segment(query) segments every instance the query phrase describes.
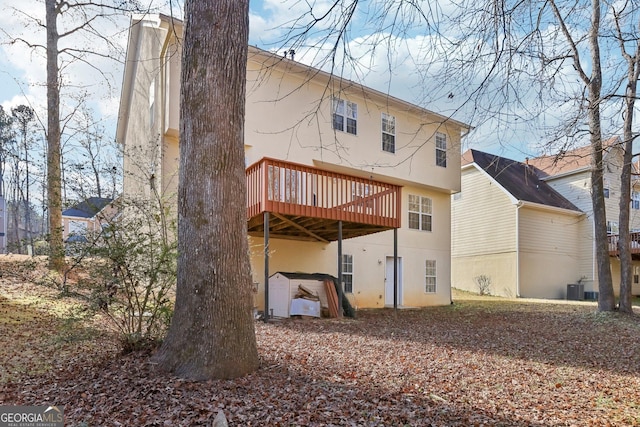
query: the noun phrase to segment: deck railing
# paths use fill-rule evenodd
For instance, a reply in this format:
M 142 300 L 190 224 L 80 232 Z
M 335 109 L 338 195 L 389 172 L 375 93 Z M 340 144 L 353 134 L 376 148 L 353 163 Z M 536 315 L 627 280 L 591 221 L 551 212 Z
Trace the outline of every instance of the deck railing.
M 347 221 L 393 228 L 400 226 L 401 187 L 396 185 L 324 170 L 308 166 L 268 158 L 264 158 L 246 169 L 247 191 L 247 214 L 250 219 L 264 212 L 270 212 L 285 215 L 303 216 Z
M 631 254 L 640 254 L 640 232 L 630 232 L 631 239 L 630 244 Z M 617 255 L 619 250 L 618 243 L 619 245 L 619 235 L 615 234 L 616 235 L 608 235 L 609 245 L 609 252 L 613 255 Z

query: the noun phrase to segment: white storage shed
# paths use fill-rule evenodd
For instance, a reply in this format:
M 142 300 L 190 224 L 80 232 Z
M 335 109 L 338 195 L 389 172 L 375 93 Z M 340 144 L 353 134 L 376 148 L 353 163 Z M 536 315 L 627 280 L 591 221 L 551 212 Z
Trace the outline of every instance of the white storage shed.
M 291 300 L 294 299 L 301 285 L 319 297 L 321 307 L 328 307 L 327 297 L 324 282 L 327 279 L 333 281 L 334 277 L 328 274 L 314 273 L 315 274 L 302 273 L 278 272 L 269 277 L 268 303 L 272 317 L 290 317 Z

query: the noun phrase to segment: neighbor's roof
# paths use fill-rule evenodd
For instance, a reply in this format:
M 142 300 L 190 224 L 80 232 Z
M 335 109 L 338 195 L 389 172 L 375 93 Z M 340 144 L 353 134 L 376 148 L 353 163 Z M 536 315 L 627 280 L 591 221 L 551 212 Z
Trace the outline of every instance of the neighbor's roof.
M 562 151 L 554 155 L 542 156 L 535 158 L 529 158 L 528 164 L 537 168 L 541 177 L 555 176 L 579 170 L 585 169 L 590 167 L 592 158 L 591 151 L 591 147 L 589 145 L 566 151 Z M 608 152 L 608 150 L 619 142 L 619 138 L 616 136 L 603 141 L 603 151 Z
M 462 165 L 473 163 L 490 176 L 518 201 L 530 202 L 548 206 L 580 212 L 578 208 L 544 181 L 540 180 L 534 168 L 520 162 L 475 150 L 467 150 L 463 155 Z
M 114 200 L 110 198 L 91 197 L 63 211 L 62 214 L 64 216 L 68 216 L 86 218 L 92 218 L 106 206 Z

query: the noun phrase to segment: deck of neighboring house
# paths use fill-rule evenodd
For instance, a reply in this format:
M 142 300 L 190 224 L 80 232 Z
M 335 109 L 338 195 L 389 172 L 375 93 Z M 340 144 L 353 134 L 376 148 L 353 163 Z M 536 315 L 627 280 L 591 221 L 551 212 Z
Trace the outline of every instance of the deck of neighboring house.
M 339 222 L 342 221 L 342 238 L 346 239 L 400 227 L 401 199 L 401 187 L 397 185 L 325 170 L 289 162 L 267 158 L 263 159 L 246 168 L 247 192 L 247 209 L 248 231 L 250 235 L 262 236 L 265 228 L 265 212 L 269 212 L 269 233 L 271 237 L 287 239 L 329 242 L 339 240 Z
M 631 241 L 630 245 L 631 253 L 633 259 L 640 260 L 640 232 L 631 232 Z M 619 249 L 618 245 L 619 241 L 619 235 L 608 235 L 609 247 L 609 256 L 619 256 Z

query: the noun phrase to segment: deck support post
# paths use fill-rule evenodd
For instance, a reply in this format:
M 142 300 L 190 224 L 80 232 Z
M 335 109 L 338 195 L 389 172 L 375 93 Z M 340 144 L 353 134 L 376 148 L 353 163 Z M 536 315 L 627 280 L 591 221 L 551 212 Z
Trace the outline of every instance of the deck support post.
M 263 318 L 264 322 L 267 322 L 269 318 L 269 216 L 269 212 L 263 212 L 264 220 L 264 299 L 264 314 Z
M 393 238 L 394 254 L 394 265 L 393 272 L 394 276 L 393 280 L 394 292 L 394 310 L 397 310 L 398 306 L 398 229 L 394 228 Z
M 342 260 L 343 256 L 342 251 L 342 220 L 339 220 L 338 223 L 338 286 L 338 317 L 342 317 L 343 311 L 343 306 L 342 302 L 343 296 L 343 281 Z

